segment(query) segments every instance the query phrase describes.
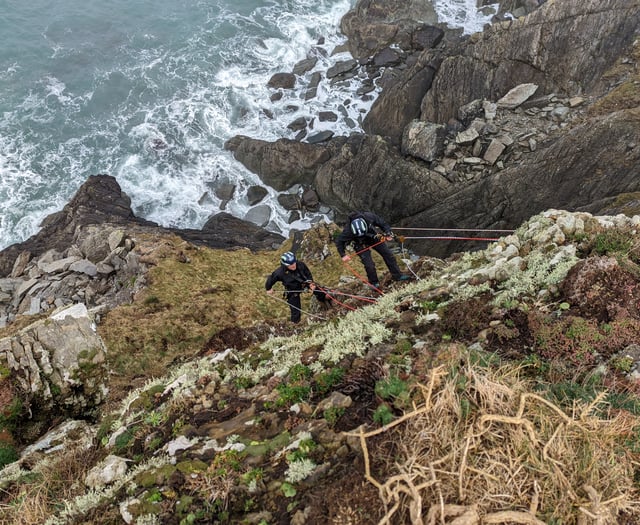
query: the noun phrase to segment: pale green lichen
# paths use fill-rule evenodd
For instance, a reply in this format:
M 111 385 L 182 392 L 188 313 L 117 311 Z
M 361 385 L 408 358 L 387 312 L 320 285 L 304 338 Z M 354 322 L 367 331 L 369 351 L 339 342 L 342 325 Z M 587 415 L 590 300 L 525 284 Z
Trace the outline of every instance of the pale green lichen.
M 493 302 L 497 304 L 507 302 L 525 296 L 532 296 L 542 289 L 547 289 L 563 280 L 569 271 L 579 260 L 575 255 L 567 254 L 558 261 L 554 260 L 549 254 L 543 254 L 539 252 L 533 252 L 528 256 L 526 270 L 515 270 L 511 276 L 500 286 L 500 290 Z
M 122 487 L 129 483 L 140 473 L 150 469 L 159 468 L 170 463 L 171 459 L 167 456 L 154 457 L 130 470 L 127 474 L 109 486 L 98 490 L 90 490 L 86 493 L 79 496 L 70 501 L 61 502 L 64 508 L 59 514 L 48 519 L 44 525 L 65 525 L 72 522 L 79 516 L 84 515 L 97 506 L 103 503 L 105 499 L 109 500 L 115 497 L 115 496 Z
M 316 469 L 317 465 L 311 460 L 307 458 L 301 458 L 290 463 L 288 468 L 285 473 L 285 480 L 292 484 L 305 479 Z

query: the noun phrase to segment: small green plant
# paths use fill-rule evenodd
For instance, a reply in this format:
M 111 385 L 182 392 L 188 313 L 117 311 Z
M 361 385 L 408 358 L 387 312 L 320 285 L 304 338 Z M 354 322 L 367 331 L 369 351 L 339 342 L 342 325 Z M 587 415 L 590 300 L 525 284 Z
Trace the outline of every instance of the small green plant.
M 131 443 L 133 442 L 134 438 L 134 429 L 127 429 L 116 437 L 115 442 L 115 449 L 116 453 L 122 453 L 126 451 Z
M 435 301 L 425 301 L 420 304 L 421 309 L 423 310 L 427 313 L 434 312 L 438 309 L 439 303 Z
M 18 460 L 19 456 L 14 446 L 9 444 L 4 444 L 0 444 L 0 468 L 4 467 L 4 466 L 14 462 Z
M 280 395 L 276 403 L 279 406 L 284 406 L 294 404 L 307 399 L 310 397 L 311 386 L 301 385 L 279 384 L 276 388 Z
M 331 428 L 335 427 L 336 423 L 345 412 L 345 408 L 341 407 L 331 407 L 323 412 L 323 416 L 326 421 Z
M 341 382 L 344 376 L 345 372 L 344 368 L 338 367 L 333 367 L 328 372 L 322 373 L 317 375 L 315 379 L 315 390 L 321 394 L 325 394 L 331 390 L 335 386 Z
M 143 302 L 144 305 L 156 305 L 160 303 L 160 299 L 156 296 L 155 295 L 151 295 L 147 297 L 146 297 Z
M 522 366 L 533 371 L 537 374 L 544 375 L 549 371 L 550 367 L 547 361 L 540 357 L 538 354 L 532 353 L 522 360 Z
M 306 459 L 312 451 L 313 451 L 317 448 L 317 444 L 311 438 L 300 440 L 298 447 L 287 453 L 286 458 L 288 462 L 294 462 L 302 459 Z
M 388 378 L 377 381 L 375 388 L 375 393 L 384 400 L 392 401 L 397 408 L 401 408 L 409 401 L 410 395 L 407 383 L 394 375 Z
M 594 250 L 598 255 L 615 254 L 627 254 L 631 248 L 631 238 L 628 232 L 624 232 L 614 229 L 609 229 L 604 232 L 597 235 L 594 240 Z
M 165 416 L 159 412 L 154 411 L 147 414 L 144 419 L 145 423 L 150 425 L 153 427 L 157 427 L 165 420 Z
M 620 356 L 612 359 L 611 366 L 616 370 L 626 373 L 630 372 L 632 368 L 634 363 L 634 359 L 629 356 Z
M 162 501 L 163 498 L 161 493 L 157 490 L 153 490 L 146 498 L 147 501 L 152 503 L 156 503 Z
M 2 407 L 2 412 L 0 412 L 0 429 L 7 429 L 11 432 L 15 427 L 15 425 L 20 418 L 20 416 L 23 410 L 23 403 L 19 398 L 15 397 L 7 405 Z
M 260 468 L 253 468 L 245 473 L 241 475 L 242 482 L 248 486 L 254 485 L 263 478 L 263 470 Z
M 245 389 L 249 388 L 253 385 L 253 381 L 248 377 L 236 377 L 233 379 L 234 385 L 235 385 L 237 389 Z
M 297 492 L 295 488 L 292 484 L 287 482 L 283 482 L 281 486 L 281 489 L 285 497 L 290 498 L 292 498 L 296 496 Z
M 395 345 L 394 352 L 400 354 L 406 354 L 410 352 L 412 348 L 412 344 L 410 340 L 406 339 L 399 339 L 396 343 Z
M 299 364 L 295 364 L 297 365 L 292 366 L 289 372 L 289 378 L 290 382 L 299 382 L 307 380 L 311 377 L 312 373 L 309 367 L 305 365 Z
M 388 405 L 383 403 L 376 409 L 373 415 L 373 421 L 380 425 L 380 426 L 384 426 L 392 422 L 395 418 L 394 414 Z

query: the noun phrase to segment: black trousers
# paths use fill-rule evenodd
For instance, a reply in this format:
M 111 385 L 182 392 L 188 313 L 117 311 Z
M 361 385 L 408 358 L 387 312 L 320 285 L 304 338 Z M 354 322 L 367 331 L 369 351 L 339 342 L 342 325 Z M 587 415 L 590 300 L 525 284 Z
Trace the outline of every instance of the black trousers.
M 371 250 L 375 250 L 380 254 L 394 279 L 398 279 L 401 275 L 401 272 L 393 254 L 385 242 L 377 245 L 370 249 L 358 254 L 367 274 L 367 278 L 370 283 L 375 283 L 379 282 L 375 264 L 372 257 Z
M 289 305 L 290 309 L 290 318 L 291 322 L 296 323 L 300 322 L 301 316 L 301 301 L 300 292 L 294 291 L 287 291 L 286 294 L 286 300 Z M 317 300 L 322 302 L 326 301 L 327 297 L 325 292 L 316 289 L 313 293 Z

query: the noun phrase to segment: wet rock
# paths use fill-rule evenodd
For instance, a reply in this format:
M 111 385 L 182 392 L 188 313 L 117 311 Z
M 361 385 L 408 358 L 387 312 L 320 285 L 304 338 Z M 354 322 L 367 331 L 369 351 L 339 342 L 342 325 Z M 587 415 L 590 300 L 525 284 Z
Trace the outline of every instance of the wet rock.
M 296 84 L 296 77 L 293 73 L 289 73 L 281 72 L 273 75 L 269 80 L 267 84 L 268 88 L 279 89 L 293 89 Z
M 262 227 L 266 226 L 269 222 L 271 215 L 272 211 L 270 207 L 266 205 L 261 205 L 252 208 L 246 213 L 244 219 L 257 225 Z
M 255 186 L 250 186 L 247 190 L 247 200 L 250 206 L 254 206 L 264 199 L 268 194 L 268 190 L 261 186 L 257 186 L 253 185 Z
M 292 70 L 293 74 L 300 76 L 313 69 L 317 63 L 318 59 L 317 57 L 311 57 L 302 60 L 295 64 Z

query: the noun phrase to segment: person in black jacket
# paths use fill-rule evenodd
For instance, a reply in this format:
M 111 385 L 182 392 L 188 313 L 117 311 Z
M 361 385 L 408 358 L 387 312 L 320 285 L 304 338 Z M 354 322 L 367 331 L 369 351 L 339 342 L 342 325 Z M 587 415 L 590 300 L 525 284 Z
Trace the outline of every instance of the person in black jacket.
M 314 296 L 321 302 L 325 302 L 327 298 L 326 294 L 317 288 L 312 276 L 311 272 L 308 267 L 304 262 L 297 260 L 293 252 L 286 252 L 280 257 L 281 265 L 267 279 L 265 287 L 268 294 L 273 294 L 273 287 L 277 282 L 281 282 L 286 290 L 286 299 L 290 309 L 290 318 L 293 323 L 299 323 L 301 316 L 301 303 L 300 292 L 307 288 L 313 291 Z
M 346 252 L 346 245 L 352 244 L 365 268 L 369 283 L 376 288 L 380 286 L 375 264 L 372 258 L 371 249 L 375 250 L 381 255 L 394 280 L 400 281 L 408 280 L 409 276 L 402 274 L 393 254 L 385 242 L 379 243 L 383 239 L 387 241 L 392 240 L 394 236 L 389 225 L 380 217 L 374 213 L 366 212 L 353 212 L 348 216 L 348 220 L 343 230 L 335 240 L 336 247 L 343 261 L 347 262 L 352 259 Z M 366 248 L 372 246 L 370 250 Z

